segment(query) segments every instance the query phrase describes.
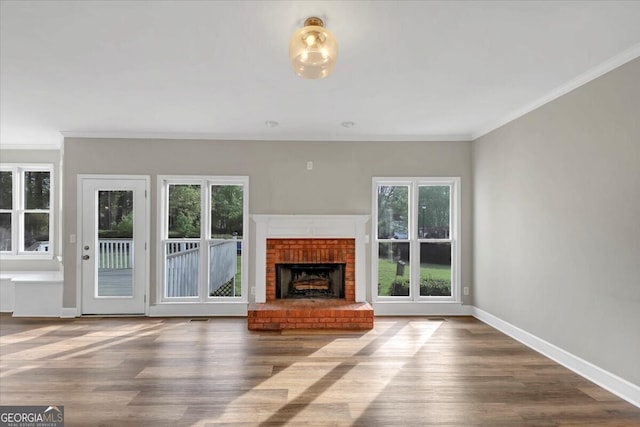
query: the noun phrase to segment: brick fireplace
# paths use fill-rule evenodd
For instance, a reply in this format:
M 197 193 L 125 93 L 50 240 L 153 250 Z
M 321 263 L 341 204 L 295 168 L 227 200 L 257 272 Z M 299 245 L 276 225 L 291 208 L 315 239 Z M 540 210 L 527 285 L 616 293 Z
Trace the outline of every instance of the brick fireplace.
M 267 239 L 266 272 L 266 301 L 271 302 L 277 299 L 276 290 L 276 271 L 278 265 L 297 264 L 317 265 L 344 264 L 344 299 L 348 301 L 355 301 L 355 239 L 332 239 L 320 238 L 314 239 L 304 238 L 272 239 Z
M 373 325 L 373 310 L 365 299 L 365 250 L 366 240 L 364 226 L 369 217 L 360 215 L 348 216 L 253 215 L 256 225 L 256 282 L 255 303 L 250 304 L 248 312 L 248 328 L 253 330 L 312 329 L 371 329 Z M 282 266 L 292 266 L 300 268 L 306 276 L 301 287 L 323 292 L 295 292 L 295 298 L 287 298 L 280 288 L 285 284 L 277 284 L 278 272 Z M 328 266 L 339 266 L 340 274 L 331 276 L 324 273 Z M 337 287 L 336 280 L 343 280 L 341 291 L 324 292 L 324 288 Z M 289 275 L 285 281 L 291 281 Z M 326 282 L 320 279 L 326 276 Z

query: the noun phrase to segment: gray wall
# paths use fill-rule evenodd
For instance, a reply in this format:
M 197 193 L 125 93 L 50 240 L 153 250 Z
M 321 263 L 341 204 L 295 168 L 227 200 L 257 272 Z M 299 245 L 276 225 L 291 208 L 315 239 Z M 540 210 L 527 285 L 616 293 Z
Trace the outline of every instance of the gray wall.
M 474 174 L 474 305 L 635 384 L 640 384 L 640 216 L 640 59 L 629 63 L 473 142 Z
M 29 149 L 25 150 L 5 149 L 0 150 L 0 160 L 2 163 L 35 164 L 44 163 L 53 164 L 54 176 L 53 184 L 54 196 L 53 218 L 54 222 L 51 234 L 56 237 L 60 236 L 60 225 L 62 222 L 62 216 L 60 212 L 62 188 L 59 184 L 61 181 L 60 176 L 61 154 L 61 150 L 35 150 Z M 11 260 L 4 257 L 0 258 L 0 271 L 32 271 L 53 270 L 58 271 L 61 267 L 57 257 L 61 255 L 61 243 L 59 238 L 54 245 L 53 250 L 53 254 L 54 258 L 49 260 Z
M 172 174 L 181 175 L 246 175 L 250 177 L 250 191 L 249 208 L 251 214 L 371 214 L 372 176 L 460 176 L 462 184 L 462 286 L 471 286 L 471 142 L 311 142 L 157 140 L 85 139 L 69 138 L 65 140 L 65 180 L 64 217 L 65 242 L 71 233 L 77 233 L 77 174 L 142 174 L 151 176 L 152 237 L 151 242 L 151 275 L 152 293 L 156 282 L 156 271 L 157 175 Z M 76 244 L 65 243 L 65 275 L 64 307 L 76 307 Z M 250 247 L 249 256 L 249 286 L 253 286 L 255 271 L 253 266 L 254 248 Z M 314 167 L 310 172 L 306 168 L 307 161 L 313 161 Z M 250 237 L 253 242 L 255 229 L 251 220 Z

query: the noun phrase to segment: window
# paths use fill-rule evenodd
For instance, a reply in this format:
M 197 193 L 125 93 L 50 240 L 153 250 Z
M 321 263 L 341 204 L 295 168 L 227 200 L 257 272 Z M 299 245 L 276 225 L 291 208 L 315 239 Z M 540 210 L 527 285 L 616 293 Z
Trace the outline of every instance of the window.
M 4 255 L 23 257 L 51 257 L 53 248 L 52 227 L 52 202 L 53 198 L 52 183 L 52 165 L 0 165 L 0 252 Z
M 374 292 L 378 301 L 400 301 L 405 300 L 418 301 L 459 300 L 459 211 L 459 178 L 374 178 L 374 204 L 373 215 L 375 227 L 375 244 L 373 250 L 374 268 L 372 274 L 377 287 Z
M 227 300 L 231 298 L 246 300 L 246 276 L 244 259 L 248 212 L 248 177 L 174 177 L 162 178 L 163 228 L 161 232 L 164 275 L 162 294 L 165 301 L 204 301 Z

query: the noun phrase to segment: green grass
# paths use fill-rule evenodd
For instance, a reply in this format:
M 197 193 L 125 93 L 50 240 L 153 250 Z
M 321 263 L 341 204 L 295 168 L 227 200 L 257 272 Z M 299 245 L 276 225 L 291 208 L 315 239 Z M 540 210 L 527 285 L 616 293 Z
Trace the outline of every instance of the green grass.
M 380 259 L 378 266 L 378 291 L 380 296 L 389 296 L 391 283 L 396 279 L 396 267 L 397 263 L 394 261 Z M 443 280 L 449 283 L 451 282 L 451 267 L 447 265 L 423 263 L 420 268 L 420 274 L 421 280 L 429 278 L 439 280 Z M 404 275 L 398 278 L 405 279 L 408 283 L 410 276 L 410 266 L 408 262 L 405 266 Z
M 389 290 L 391 283 L 395 280 L 396 276 L 396 262 L 385 260 L 380 259 L 378 263 L 378 271 L 379 295 L 389 295 Z M 401 276 L 408 280 L 409 274 L 409 265 L 408 262 L 405 266 L 405 275 Z
M 425 264 L 421 264 L 421 271 L 420 275 L 421 279 L 428 278 L 443 280 L 450 282 L 451 280 L 451 266 L 447 265 L 433 264 L 423 263 Z

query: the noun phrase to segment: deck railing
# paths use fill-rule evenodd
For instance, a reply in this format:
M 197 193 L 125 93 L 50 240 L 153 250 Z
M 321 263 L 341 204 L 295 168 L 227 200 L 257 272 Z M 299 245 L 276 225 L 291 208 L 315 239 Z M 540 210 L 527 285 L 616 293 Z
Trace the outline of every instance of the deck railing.
M 223 241 L 212 242 L 209 247 L 209 295 L 215 295 L 220 288 L 236 276 L 237 268 L 237 244 L 235 240 L 227 240 Z M 229 290 L 224 290 L 226 296 L 235 296 L 235 286 L 231 285 Z
M 200 242 L 185 241 L 181 242 L 166 242 L 166 297 L 193 297 L 198 295 L 198 282 L 200 258 Z M 237 247 L 238 241 L 234 240 L 212 241 L 209 246 L 209 295 L 213 295 L 225 284 L 235 277 L 237 270 Z M 133 269 L 133 239 L 99 239 L 99 269 Z M 224 296 L 234 296 L 236 287 L 231 286 L 229 292 Z
M 98 269 L 129 269 L 133 267 L 133 239 L 98 239 L 99 257 Z
M 166 269 L 166 297 L 192 297 L 198 295 L 200 248 L 198 242 L 167 242 Z M 221 241 L 211 242 L 209 246 L 209 295 L 211 295 L 236 276 L 237 264 L 237 243 L 234 239 L 227 241 Z M 229 297 L 233 295 L 235 289 L 232 285 Z
M 177 245 L 171 242 L 168 243 L 166 261 L 166 297 L 192 297 L 198 295 L 198 282 L 199 260 L 200 249 L 198 243 L 190 243 L 190 249 L 169 253 L 169 248 L 173 245 Z

